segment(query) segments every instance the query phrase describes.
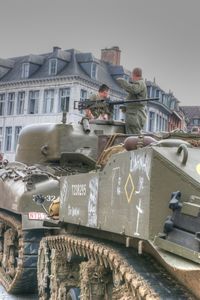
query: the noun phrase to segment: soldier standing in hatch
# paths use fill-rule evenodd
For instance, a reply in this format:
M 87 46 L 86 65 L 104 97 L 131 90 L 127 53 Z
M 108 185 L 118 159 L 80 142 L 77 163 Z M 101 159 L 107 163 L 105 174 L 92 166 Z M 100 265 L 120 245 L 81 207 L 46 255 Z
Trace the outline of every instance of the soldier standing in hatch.
M 109 92 L 110 89 L 109 88 L 106 84 L 102 84 L 99 88 L 98 94 L 93 94 L 90 98 L 91 101 L 94 101 L 94 105 L 92 105 L 88 108 L 85 111 L 85 116 L 90 119 L 107 120 L 111 118 L 112 112 L 111 112 L 109 107 L 106 103 L 105 100 L 108 100 Z
M 144 102 L 140 102 L 142 103 L 128 103 L 125 105 L 126 113 L 126 133 L 129 134 L 140 134 L 141 131 L 145 123 L 147 115 L 146 114 L 146 110 Z M 132 72 L 132 78 L 133 82 L 129 83 L 123 79 L 118 77 L 117 81 L 122 88 L 127 92 L 128 92 L 127 100 L 147 99 L 147 90 L 146 85 L 142 77 L 142 70 L 139 68 L 135 68 Z

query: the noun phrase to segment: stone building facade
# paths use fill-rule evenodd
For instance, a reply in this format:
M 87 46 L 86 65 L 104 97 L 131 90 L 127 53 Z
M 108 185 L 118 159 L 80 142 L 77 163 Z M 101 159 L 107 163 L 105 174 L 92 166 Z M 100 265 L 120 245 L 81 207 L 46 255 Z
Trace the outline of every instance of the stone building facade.
M 128 73 L 123 67 L 119 66 L 111 65 L 106 62 L 97 59 L 90 53 L 82 53 L 73 49 L 64 51 L 57 47 L 54 47 L 52 52 L 47 54 L 26 56 L 3 60 L 0 60 L 0 151 L 4 153 L 5 158 L 12 160 L 16 147 L 20 130 L 25 126 L 33 123 L 60 122 L 62 118 L 62 111 L 65 106 L 67 110 L 67 122 L 78 122 L 82 117 L 82 113 L 76 109 L 76 101 L 82 101 L 89 98 L 90 94 L 97 92 L 100 84 L 105 83 L 110 86 L 110 95 L 112 100 L 123 99 L 124 93 L 114 80 L 116 76 L 128 77 Z M 119 116 L 116 108 L 115 117 L 121 118 Z
M 77 101 L 83 101 L 88 98 L 92 93 L 96 93 L 101 84 L 106 83 L 110 88 L 110 98 L 114 100 L 124 99 L 126 95 L 123 90 L 119 87 L 115 79 L 122 76 L 127 82 L 130 78 L 130 72 L 120 65 L 120 56 L 121 52 L 118 47 L 101 50 L 101 59 L 97 59 L 90 53 L 83 53 L 74 49 L 64 50 L 58 47 L 54 47 L 50 53 L 38 55 L 30 55 L 6 59 L 0 59 L 0 150 L 8 160 L 14 160 L 14 155 L 20 131 L 23 127 L 29 124 L 55 122 L 61 122 L 63 108 L 65 107 L 67 111 L 67 122 L 79 122 L 83 115 L 76 107 Z M 144 131 L 165 131 L 169 130 L 169 118 L 172 114 L 172 95 L 168 95 L 163 91 L 153 82 L 147 81 L 148 91 L 148 97 L 160 97 L 159 102 L 152 102 L 148 103 L 147 110 L 148 116 Z M 114 119 L 123 120 L 125 117 L 116 105 L 114 112 Z

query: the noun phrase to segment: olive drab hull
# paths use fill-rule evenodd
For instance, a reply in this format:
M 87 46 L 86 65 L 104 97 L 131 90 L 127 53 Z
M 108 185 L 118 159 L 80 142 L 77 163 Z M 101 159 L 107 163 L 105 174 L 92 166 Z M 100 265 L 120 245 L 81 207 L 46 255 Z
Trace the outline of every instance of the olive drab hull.
M 4 168 L 0 170 L 0 176 L 1 204 L 1 208 L 10 212 L 19 214 L 27 214 L 30 212 L 41 212 L 41 207 L 37 205 L 34 199 L 37 194 L 43 194 L 46 199 L 46 205 L 48 209 L 48 204 L 57 198 L 59 193 L 59 181 L 53 175 L 47 174 L 36 167 L 29 167 L 23 164 L 14 162 L 16 163 L 10 163 Z
M 120 234 L 123 232 L 126 236 L 150 240 L 163 231 L 163 226 L 167 216 L 171 214 L 169 203 L 170 198 L 173 191 L 181 190 L 183 200 L 186 204 L 192 196 L 199 199 L 200 191 L 200 172 L 199 149 L 191 148 L 187 148 L 188 154 L 188 158 L 185 164 L 182 163 L 183 158 L 177 153 L 177 147 L 168 147 L 152 146 L 133 151 L 129 151 L 113 155 L 103 169 L 89 174 L 80 174 L 61 178 L 60 217 L 64 222 L 86 226 Z
M 36 195 L 43 194 L 47 201 L 45 205 L 48 209 L 49 202 L 55 199 L 59 193 L 59 181 L 52 175 L 46 173 L 35 167 L 30 167 L 19 162 L 9 163 L 6 162 L 6 165 L 2 164 L 0 171 L 0 189 L 1 193 L 0 210 L 0 218 L 1 230 L 0 234 L 1 260 L 0 258 L 1 272 L 0 281 L 9 293 L 18 293 L 22 290 L 27 293 L 34 292 L 37 287 L 36 267 L 37 263 L 37 255 L 39 243 L 45 232 L 43 222 L 47 215 L 35 201 Z
M 40 300 L 71 299 L 76 300 L 119 299 L 192 299 L 193 295 L 200 299 L 199 283 L 200 279 L 200 235 L 199 231 L 200 217 L 200 153 L 198 136 L 175 133 L 165 135 L 125 135 L 123 122 L 90 120 L 84 118 L 80 124 L 37 124 L 28 126 L 21 131 L 16 154 L 16 162 L 10 163 L 3 161 L 0 170 L 0 189 L 1 193 L 0 210 L 0 281 L 9 293 L 19 293 L 23 291 L 33 292 L 38 285 L 38 294 Z
M 31 292 L 35 292 L 37 285 L 37 260 L 39 243 L 43 236 L 48 234 L 55 226 L 44 227 L 44 220 L 49 221 L 48 210 L 54 200 L 58 199 L 60 192 L 60 178 L 65 175 L 88 172 L 95 167 L 95 162 L 98 156 L 98 134 L 111 134 L 116 132 L 123 133 L 124 129 L 124 124 L 115 122 L 111 123 L 99 122 L 99 124 L 94 123 L 91 131 L 90 126 L 86 121 L 86 125 L 78 124 L 75 127 L 70 124 L 38 124 L 27 126 L 21 131 L 16 153 L 16 162 L 10 163 L 5 160 L 1 162 L 0 169 L 0 190 L 1 194 L 0 209 L 0 249 L 1 254 L 0 259 L 0 281 L 9 293 Z
M 84 234 L 97 236 L 112 240 L 115 238 L 119 242 L 123 240 L 125 245 L 130 248 L 136 246 L 141 253 L 146 251 L 155 257 L 158 262 L 192 293 L 200 299 L 199 283 L 200 279 L 200 238 L 199 234 L 200 214 L 200 169 L 199 148 L 195 148 L 187 141 L 172 138 L 159 141 L 138 149 L 131 150 L 130 143 L 125 142 L 129 151 L 113 154 L 102 168 L 93 171 L 88 174 L 80 174 L 62 177 L 61 181 L 60 206 L 59 219 L 64 223 L 80 227 L 79 232 Z M 132 137 L 133 149 L 136 138 Z

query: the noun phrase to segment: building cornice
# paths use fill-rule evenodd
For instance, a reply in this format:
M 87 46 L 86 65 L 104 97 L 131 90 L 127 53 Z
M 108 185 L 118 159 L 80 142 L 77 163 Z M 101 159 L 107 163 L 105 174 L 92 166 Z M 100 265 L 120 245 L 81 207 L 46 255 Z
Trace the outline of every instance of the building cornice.
M 51 77 L 49 77 L 38 79 L 39 78 L 14 81 L 0 82 L 0 88 L 15 87 L 19 86 L 20 87 L 24 86 L 25 88 L 28 84 L 28 86 L 38 84 L 50 83 L 55 82 L 55 83 L 59 81 L 61 82 L 66 80 L 68 81 L 72 80 L 77 79 L 78 76 L 74 76 L 70 75 L 71 76 L 63 76 L 55 77 L 57 76 Z
M 0 82 L 0 89 L 15 88 L 26 88 L 27 86 L 30 87 L 34 85 L 54 84 L 62 83 L 65 81 L 69 81 L 67 82 L 74 81 L 82 82 L 92 87 L 96 88 L 97 90 L 99 86 L 99 82 L 95 80 L 85 78 L 79 75 L 68 75 L 66 76 L 59 76 L 49 77 L 38 79 L 39 78 L 14 81 Z M 124 97 L 124 96 L 123 92 L 117 91 L 113 89 L 110 90 L 116 93 L 122 97 Z
M 162 103 L 158 101 L 157 102 L 151 101 L 150 102 L 152 106 L 155 106 L 163 109 L 163 111 L 164 111 L 171 115 L 173 112 L 172 110 L 171 110 L 166 106 Z

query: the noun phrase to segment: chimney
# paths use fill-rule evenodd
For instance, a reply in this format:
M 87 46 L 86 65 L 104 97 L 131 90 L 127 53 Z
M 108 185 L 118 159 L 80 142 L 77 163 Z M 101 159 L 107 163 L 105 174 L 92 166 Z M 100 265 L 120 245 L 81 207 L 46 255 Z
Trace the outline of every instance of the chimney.
M 54 46 L 53 49 L 53 53 L 57 54 L 59 51 L 60 49 L 61 51 L 61 48 L 57 46 Z
M 121 51 L 118 46 L 114 46 L 111 48 L 106 48 L 101 50 L 101 60 L 106 61 L 104 62 L 108 62 L 114 65 L 120 65 L 120 57 Z

